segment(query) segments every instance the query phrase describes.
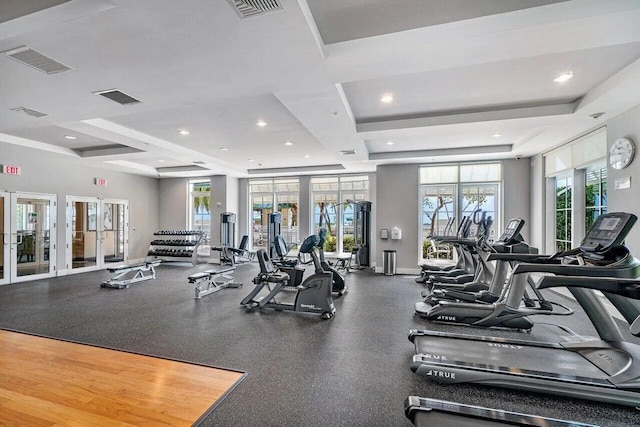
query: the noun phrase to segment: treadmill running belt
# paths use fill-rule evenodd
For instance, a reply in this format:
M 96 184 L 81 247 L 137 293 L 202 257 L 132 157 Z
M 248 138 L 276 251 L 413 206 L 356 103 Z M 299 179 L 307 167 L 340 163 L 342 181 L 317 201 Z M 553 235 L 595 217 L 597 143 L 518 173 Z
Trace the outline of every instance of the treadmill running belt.
M 560 349 L 498 343 L 488 341 L 484 342 L 437 337 L 437 338 L 420 336 L 415 338 L 416 353 L 427 356 L 436 363 L 476 366 L 477 367 L 516 373 L 543 373 L 560 378 L 566 378 L 577 377 L 581 379 L 588 378 L 604 383 L 609 376 L 579 354 L 566 350 Z

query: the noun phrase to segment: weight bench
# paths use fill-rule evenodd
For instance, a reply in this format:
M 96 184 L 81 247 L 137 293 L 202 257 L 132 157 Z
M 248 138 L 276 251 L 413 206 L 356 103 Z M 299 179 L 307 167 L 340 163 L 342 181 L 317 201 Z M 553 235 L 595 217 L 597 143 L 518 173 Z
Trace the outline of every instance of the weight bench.
M 221 266 L 221 268 L 209 270 L 191 275 L 188 278 L 189 283 L 196 284 L 195 291 L 195 299 L 200 299 L 204 296 L 214 293 L 226 288 L 242 288 L 242 283 L 233 282 L 234 278 L 227 274 L 236 268 L 232 266 Z M 208 284 L 206 289 L 202 289 L 201 284 L 206 281 Z
M 101 283 L 100 287 L 107 287 L 120 289 L 125 288 L 129 288 L 129 284 L 156 278 L 155 271 L 155 267 L 159 266 L 161 262 L 160 260 L 155 260 L 136 264 L 124 265 L 108 268 L 108 272 L 116 274 L 112 278 Z
M 355 254 L 356 258 L 358 255 L 358 249 L 354 248 L 350 253 L 342 253 L 338 255 L 336 261 L 335 266 L 337 270 L 344 270 L 349 273 L 351 266 L 352 260 Z

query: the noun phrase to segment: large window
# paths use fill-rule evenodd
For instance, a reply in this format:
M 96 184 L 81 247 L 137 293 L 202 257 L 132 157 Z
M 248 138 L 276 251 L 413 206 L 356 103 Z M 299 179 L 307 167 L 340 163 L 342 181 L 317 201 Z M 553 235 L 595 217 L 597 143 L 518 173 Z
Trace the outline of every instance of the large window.
M 606 212 L 606 165 L 604 160 L 607 154 L 607 132 L 606 127 L 601 127 L 545 154 L 544 159 L 545 176 L 547 180 L 546 195 L 549 201 L 555 199 L 555 230 L 553 221 L 547 221 L 546 235 L 547 243 L 547 251 L 558 250 L 565 250 L 579 245 L 586 232 L 591 226 L 599 215 Z
M 311 186 L 313 209 L 313 218 L 312 229 L 315 233 L 321 228 L 327 228 L 328 236 L 324 249 L 328 252 L 339 252 L 350 251 L 354 246 L 354 234 L 356 202 L 369 201 L 369 180 L 367 175 L 359 175 L 357 176 L 347 176 L 315 177 L 311 178 Z
M 572 245 L 572 237 L 571 233 L 572 225 L 572 177 L 556 177 L 556 232 L 555 236 L 556 242 L 556 251 L 564 251 L 570 249 Z
M 190 192 L 189 190 L 189 203 L 190 219 L 189 228 L 192 230 L 202 231 L 208 235 L 210 233 L 211 221 L 211 185 L 210 180 L 191 180 L 189 183 Z
M 495 235 L 495 229 L 500 227 L 499 196 L 501 176 L 501 163 L 489 163 L 487 164 L 470 164 L 429 166 L 420 168 L 421 196 L 421 232 L 422 236 L 421 257 L 426 258 L 429 242 L 428 236 L 435 234 L 443 234 L 448 223 L 453 220 L 452 229 L 455 231 L 462 217 L 470 217 L 475 220 L 471 230 L 472 235 L 478 232 L 478 224 L 483 216 L 493 222 L 490 232 L 491 236 Z
M 606 213 L 607 209 L 607 171 L 606 167 L 598 166 L 597 167 L 587 169 L 586 175 L 585 198 L 585 230 L 589 230 L 599 215 Z
M 272 179 L 250 180 L 249 187 L 251 201 L 252 235 L 252 247 L 255 249 L 267 247 L 269 219 L 269 214 L 275 211 L 282 214 L 281 234 L 288 245 L 297 244 L 299 239 L 298 232 L 299 178 L 282 178 L 280 179 Z

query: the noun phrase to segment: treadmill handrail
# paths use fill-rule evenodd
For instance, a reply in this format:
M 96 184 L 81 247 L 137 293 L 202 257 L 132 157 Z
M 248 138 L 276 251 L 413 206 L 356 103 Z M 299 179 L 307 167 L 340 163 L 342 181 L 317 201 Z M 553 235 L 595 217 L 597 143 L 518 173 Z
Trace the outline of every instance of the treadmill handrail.
M 635 299 L 640 299 L 640 279 L 613 278 L 609 277 L 570 276 L 545 276 L 538 283 L 537 288 L 542 289 L 556 287 L 576 287 L 594 289 L 604 292 L 616 294 Z
M 542 273 L 549 273 L 566 276 L 584 276 L 611 277 L 611 272 L 621 273 L 627 275 L 631 278 L 637 277 L 640 266 L 637 261 L 621 269 L 619 265 L 597 266 L 593 266 L 570 264 L 544 264 L 522 263 L 518 264 L 514 269 L 512 273 L 514 275 L 533 272 Z
M 552 264 L 559 264 L 561 260 L 552 256 L 541 254 L 512 253 L 511 253 L 492 253 L 488 255 L 487 261 L 517 261 L 527 263 Z

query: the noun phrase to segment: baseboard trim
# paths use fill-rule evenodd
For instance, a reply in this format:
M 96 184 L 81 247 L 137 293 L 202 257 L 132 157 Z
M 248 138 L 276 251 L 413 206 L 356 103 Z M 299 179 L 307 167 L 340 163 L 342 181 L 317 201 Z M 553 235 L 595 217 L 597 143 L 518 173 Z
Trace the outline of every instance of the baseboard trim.
M 419 275 L 421 270 L 420 268 L 396 268 L 396 275 Z M 375 273 L 383 274 L 384 271 L 382 267 L 377 267 L 376 265 L 375 269 Z

